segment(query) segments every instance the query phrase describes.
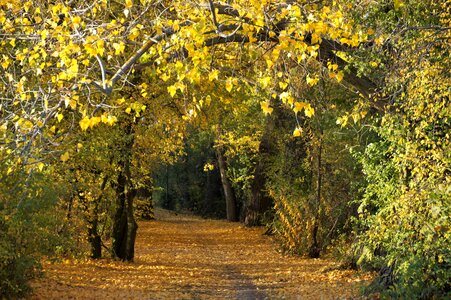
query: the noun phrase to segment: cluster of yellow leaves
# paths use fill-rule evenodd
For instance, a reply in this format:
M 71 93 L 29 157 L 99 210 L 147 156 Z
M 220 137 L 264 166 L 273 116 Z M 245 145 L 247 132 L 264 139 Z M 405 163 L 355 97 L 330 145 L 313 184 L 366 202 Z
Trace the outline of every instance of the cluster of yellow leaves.
M 295 101 L 293 110 L 296 114 L 301 111 L 304 110 L 305 115 L 308 117 L 312 117 L 314 114 L 314 108 L 309 104 L 311 103 L 301 102 L 296 102 Z
M 88 128 L 92 128 L 99 124 L 100 123 L 107 124 L 111 126 L 113 126 L 117 121 L 117 117 L 105 113 L 100 116 L 98 116 L 90 117 L 86 116 L 79 121 L 80 128 L 84 131 L 88 129 Z

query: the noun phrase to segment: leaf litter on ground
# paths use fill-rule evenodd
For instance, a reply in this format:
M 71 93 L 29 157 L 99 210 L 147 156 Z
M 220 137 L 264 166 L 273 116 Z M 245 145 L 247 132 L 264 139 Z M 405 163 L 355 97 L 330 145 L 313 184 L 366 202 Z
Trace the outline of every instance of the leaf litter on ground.
M 140 222 L 137 236 L 134 263 L 128 263 L 110 259 L 84 260 L 67 259 L 60 262 L 43 262 L 44 277 L 32 281 L 33 294 L 28 299 L 354 299 L 358 297 L 359 287 L 371 280 L 372 274 L 334 268 L 336 262 L 330 259 L 314 259 L 285 255 L 277 250 L 277 246 L 271 238 L 263 234 L 265 228 L 247 228 L 238 223 L 204 219 L 194 216 L 157 210 L 157 221 Z

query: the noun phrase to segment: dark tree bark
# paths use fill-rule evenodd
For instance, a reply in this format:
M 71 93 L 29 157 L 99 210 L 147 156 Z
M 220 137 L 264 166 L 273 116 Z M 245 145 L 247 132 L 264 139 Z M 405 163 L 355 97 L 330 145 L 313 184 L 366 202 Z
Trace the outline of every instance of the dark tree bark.
M 262 224 L 262 218 L 264 213 L 272 207 L 273 202 L 269 195 L 265 192 L 266 180 L 267 182 L 266 174 L 264 173 L 266 165 L 265 161 L 272 151 L 271 134 L 273 130 L 275 121 L 274 119 L 277 112 L 277 108 L 276 111 L 272 117 L 267 117 L 265 128 L 259 148 L 259 158 L 254 173 L 254 177 L 251 184 L 251 197 L 246 205 L 245 216 L 245 226 L 258 226 Z
M 319 257 L 320 253 L 320 248 L 318 240 L 319 218 L 319 211 L 321 203 L 321 194 L 322 174 L 321 170 L 322 156 L 322 140 L 320 137 L 318 146 L 317 169 L 317 186 L 315 203 L 314 208 L 315 209 L 314 216 L 314 221 L 312 231 L 312 243 L 309 250 L 309 256 L 313 258 Z
M 88 226 L 88 241 L 90 245 L 91 249 L 91 258 L 96 259 L 101 258 L 102 254 L 102 244 L 100 235 L 98 233 L 98 220 L 97 218 L 91 222 Z
M 217 147 L 216 150 L 217 157 L 220 174 L 226 205 L 227 220 L 233 222 L 238 221 L 237 205 L 234 191 L 230 182 L 227 176 L 227 164 L 224 157 L 223 151 L 221 147 Z
M 116 211 L 114 216 L 112 240 L 112 252 L 113 257 L 118 258 L 124 261 L 133 261 L 134 257 L 134 245 L 138 226 L 135 220 L 133 210 L 133 200 L 136 193 L 133 189 L 131 182 L 130 166 L 132 155 L 132 148 L 134 141 L 132 126 L 128 125 L 126 129 L 126 140 L 123 151 L 121 164 L 122 168 L 119 174 L 115 188 L 116 192 Z
M 102 242 L 101 237 L 98 231 L 99 219 L 99 204 L 103 197 L 102 193 L 104 190 L 108 181 L 108 177 L 106 175 L 102 181 L 101 187 L 100 188 L 101 194 L 95 199 L 94 203 L 90 203 L 85 197 L 85 192 L 80 190 L 76 191 L 81 204 L 83 204 L 86 215 L 86 221 L 88 224 L 88 242 L 90 246 L 91 250 L 91 258 L 96 259 L 101 258 L 102 254 Z

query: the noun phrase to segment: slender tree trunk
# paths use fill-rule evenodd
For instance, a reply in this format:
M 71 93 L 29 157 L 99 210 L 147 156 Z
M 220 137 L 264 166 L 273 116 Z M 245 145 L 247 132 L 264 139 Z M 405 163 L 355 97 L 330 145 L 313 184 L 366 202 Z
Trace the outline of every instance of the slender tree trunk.
M 259 148 L 259 158 L 254 173 L 254 177 L 251 184 L 251 197 L 246 205 L 245 218 L 245 226 L 256 226 L 261 225 L 263 214 L 271 208 L 272 204 L 272 200 L 266 192 L 265 189 L 267 178 L 266 179 L 265 169 L 267 156 L 271 154 L 272 149 L 271 138 L 271 133 L 275 125 L 273 117 L 267 117 L 265 128 Z
M 312 231 L 312 243 L 309 250 L 309 256 L 313 258 L 319 257 L 320 253 L 320 249 L 318 240 L 319 218 L 319 213 L 321 202 L 321 188 L 322 174 L 321 170 L 322 156 L 322 139 L 320 138 L 318 147 L 317 170 L 317 184 L 315 204 L 315 210 L 314 214 L 315 214 Z
M 233 189 L 229 180 L 227 177 L 227 164 L 225 160 L 223 152 L 222 147 L 217 147 L 216 150 L 217 157 L 221 180 L 223 188 L 226 205 L 227 219 L 229 221 L 234 222 L 238 221 L 237 205 L 235 195 Z
M 126 143 L 125 143 L 122 155 L 122 169 L 119 174 L 116 186 L 116 209 L 113 226 L 113 238 L 112 245 L 113 257 L 115 257 L 125 261 L 133 261 L 134 257 L 134 245 L 138 226 L 135 220 L 133 210 L 133 201 L 135 194 L 131 182 L 131 178 L 130 167 L 132 155 L 132 148 L 134 140 L 132 130 L 132 126 L 128 124 L 126 132 Z
M 271 208 L 272 202 L 271 198 L 267 194 L 265 190 L 266 182 L 266 176 L 264 172 L 265 163 L 261 157 L 257 165 L 254 174 L 254 178 L 251 185 L 251 200 L 247 207 L 245 221 L 245 226 L 258 226 L 262 224 L 262 220 L 263 214 Z
M 85 216 L 88 227 L 88 235 L 87 239 L 91 249 L 91 258 L 96 259 L 101 258 L 101 238 L 98 232 L 98 201 L 101 199 L 96 199 L 94 203 L 94 207 L 90 207 L 88 200 L 84 197 L 84 192 L 80 191 L 77 191 L 81 203 L 84 207 L 85 212 L 86 216 Z
M 78 196 L 81 204 L 82 204 L 86 215 L 85 216 L 86 221 L 88 224 L 88 235 L 87 239 L 91 249 L 91 258 L 96 259 L 101 258 L 102 254 L 102 250 L 101 248 L 102 244 L 101 237 L 98 231 L 99 217 L 99 203 L 102 198 L 102 193 L 106 186 L 108 180 L 106 176 L 103 179 L 100 189 L 101 193 L 92 203 L 86 199 L 85 195 L 85 191 L 75 190 Z
M 99 234 L 98 233 L 98 220 L 96 217 L 88 226 L 88 241 L 91 247 L 91 258 L 96 259 L 101 258 L 102 254 L 101 244 L 101 238 Z
M 207 215 L 211 210 L 212 205 L 211 200 L 213 196 L 212 190 L 213 188 L 212 187 L 211 172 L 206 172 L 206 181 L 205 185 L 204 198 L 202 206 L 202 215 Z
M 136 222 L 134 217 L 133 206 L 133 202 L 134 196 L 132 191 L 126 191 L 126 201 L 127 199 L 126 205 L 127 227 L 126 237 L 125 252 L 125 257 L 122 257 L 123 260 L 129 261 L 133 261 L 134 257 L 134 249 L 136 237 L 138 226 Z

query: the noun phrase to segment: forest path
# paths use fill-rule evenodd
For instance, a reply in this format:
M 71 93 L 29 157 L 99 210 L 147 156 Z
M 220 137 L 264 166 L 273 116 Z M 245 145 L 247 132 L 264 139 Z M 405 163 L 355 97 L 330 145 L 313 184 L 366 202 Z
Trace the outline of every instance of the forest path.
M 310 259 L 286 256 L 277 251 L 277 247 L 269 237 L 263 235 L 264 228 L 245 228 L 239 224 L 215 220 L 207 220 L 187 215 L 178 215 L 164 211 L 157 211 L 157 221 L 140 222 L 136 244 L 135 263 L 127 263 L 115 261 L 109 259 L 80 261 L 66 260 L 61 263 L 44 263 L 45 276 L 31 283 L 34 291 L 30 299 L 346 299 L 356 294 L 358 285 L 369 279 L 369 275 L 360 274 L 349 270 L 322 271 L 334 265 L 334 261 L 322 259 Z

